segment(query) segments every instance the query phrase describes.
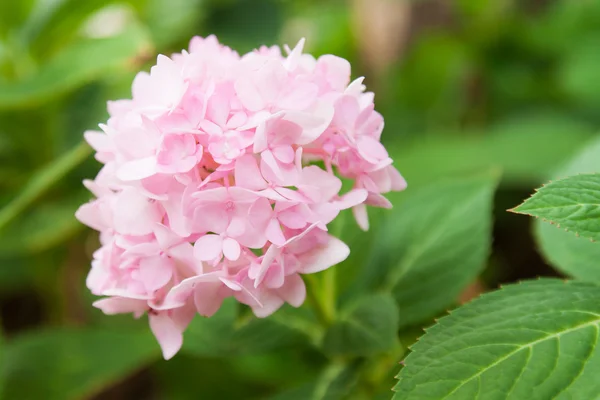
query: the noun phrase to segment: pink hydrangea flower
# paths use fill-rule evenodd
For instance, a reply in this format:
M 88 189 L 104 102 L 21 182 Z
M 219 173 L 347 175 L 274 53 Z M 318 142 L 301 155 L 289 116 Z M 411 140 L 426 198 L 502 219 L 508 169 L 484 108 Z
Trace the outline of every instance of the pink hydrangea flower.
M 303 52 L 303 40 L 284 57 L 278 47 L 263 47 L 242 57 L 212 37 L 192 39 L 189 50 L 169 57 L 160 55 L 150 73 L 140 72 L 132 84 L 132 99 L 109 102 L 110 117 L 100 132 L 86 132 L 85 138 L 96 151 L 96 157 L 104 166 L 94 181 L 84 182 L 97 198 L 79 208 L 77 219 L 100 232 L 102 247 L 95 252 L 87 284 L 94 294 L 105 297 L 94 304 L 107 314 L 132 313 L 137 317 L 146 314 L 166 360 L 176 354 L 183 342 L 183 332 L 196 313 L 211 317 L 229 296 L 251 307 L 257 317 L 266 317 L 287 302 L 296 308 L 305 301 L 306 289 L 301 275 L 322 271 L 344 260 L 351 252 L 343 242 L 327 233 L 327 226 L 343 210 L 351 208 L 360 227 L 368 229 L 366 206 L 391 207 L 382 194 L 407 187 L 380 141 L 384 120 L 374 109 L 372 93 L 366 92 L 361 78 L 351 82 L 349 62 L 328 54 L 317 59 Z M 354 181 L 354 188 L 343 194 L 340 177 Z

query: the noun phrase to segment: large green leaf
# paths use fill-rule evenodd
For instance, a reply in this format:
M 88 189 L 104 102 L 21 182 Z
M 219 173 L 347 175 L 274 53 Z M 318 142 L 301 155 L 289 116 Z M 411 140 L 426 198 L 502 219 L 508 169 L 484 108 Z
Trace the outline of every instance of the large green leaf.
M 393 211 L 377 234 L 373 254 L 363 270 L 363 276 L 357 279 L 357 285 L 349 290 L 349 294 L 367 287 L 391 290 L 399 306 L 401 327 L 425 321 L 454 303 L 463 289 L 476 278 L 486 264 L 490 248 L 492 200 L 498 177 L 497 173 L 491 172 L 468 177 L 444 180 L 424 187 L 407 191 L 401 201 L 395 202 Z
M 556 224 L 565 229 L 581 236 L 596 240 L 600 239 L 600 174 L 577 175 L 551 182 L 537 190 L 535 194 L 512 211 L 538 217 Z
M 398 308 L 393 298 L 386 294 L 379 294 L 372 296 L 364 297 L 346 311 L 341 313 L 339 319 L 334 322 L 325 335 L 323 346 L 325 352 L 334 356 L 367 356 L 388 351 L 397 346 Z
M 597 264 L 600 259 L 600 245 L 556 227 L 541 220 L 536 220 L 534 226 L 537 242 L 544 257 L 555 267 L 561 271 L 575 278 L 590 281 L 600 282 L 600 269 Z M 600 139 L 587 146 L 566 165 L 562 167 L 555 173 L 555 177 L 564 177 L 582 173 L 593 173 L 600 170 Z
M 0 82 L 0 109 L 9 109 L 34 105 L 58 94 L 66 92 L 93 80 L 114 68 L 126 66 L 137 56 L 148 49 L 150 45 L 148 34 L 145 29 L 136 24 L 131 24 L 126 30 L 119 35 L 107 38 L 81 40 L 64 50 L 40 69 L 36 74 L 15 82 Z
M 159 350 L 150 332 L 116 332 L 97 330 L 83 330 L 63 328 L 26 334 L 6 343 L 1 375 L 5 382 L 3 397 L 7 399 L 35 400 L 39 399 L 58 400 L 84 398 L 92 395 L 159 358 Z
M 600 382 L 597 378 L 600 371 L 600 350 L 598 346 L 600 319 L 600 287 L 590 284 L 547 279 L 513 285 L 486 295 L 440 319 L 412 348 L 412 353 L 406 358 L 404 367 L 398 376 L 395 399 L 484 399 L 488 400 L 523 399 L 596 399 L 600 390 Z

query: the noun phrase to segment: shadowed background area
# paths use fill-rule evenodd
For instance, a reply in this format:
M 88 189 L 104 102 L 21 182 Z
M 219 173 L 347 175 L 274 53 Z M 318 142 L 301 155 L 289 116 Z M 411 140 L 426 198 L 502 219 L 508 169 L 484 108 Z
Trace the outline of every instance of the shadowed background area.
M 165 363 L 143 317 L 139 322 L 128 316 L 105 316 L 90 305 L 94 299 L 84 285 L 92 254 L 98 245 L 97 234 L 85 228 L 72 216 L 79 205 L 91 198 L 80 182 L 95 175 L 100 167 L 82 138 L 82 133 L 107 119 L 106 100 L 130 97 L 130 86 L 136 71 L 149 69 L 157 55 L 181 51 L 193 35 L 216 34 L 221 42 L 242 53 L 264 44 L 293 44 L 306 37 L 305 51 L 317 55 L 329 53 L 345 57 L 353 64 L 353 77 L 365 76 L 368 89 L 376 92 L 375 105 L 387 121 L 382 140 L 409 184 L 409 191 L 458 173 L 495 169 L 503 173 L 495 200 L 492 250 L 484 272 L 457 299 L 457 304 L 503 283 L 539 276 L 558 275 L 537 254 L 528 219 L 504 212 L 519 203 L 595 137 L 600 119 L 600 2 L 593 0 L 302 0 L 25 0 L 0 2 L 0 315 L 2 331 L 0 342 L 0 391 L 5 399 L 222 399 L 297 398 L 285 391 L 314 381 L 326 361 L 291 328 L 276 324 L 278 320 L 251 321 L 246 309 L 227 302 L 208 330 L 199 316 L 190 327 L 182 353 Z M 360 233 L 353 225 L 342 237 L 351 244 L 351 258 L 338 267 L 342 297 L 351 297 L 353 281 L 377 259 L 371 238 L 377 237 L 383 217 L 401 225 L 400 213 L 376 212 L 370 234 Z M 373 398 L 390 398 L 394 370 L 388 378 L 376 380 Z M 422 331 L 407 329 L 406 343 Z M 244 325 L 244 335 L 229 328 Z M 392 195 L 391 200 L 401 201 L 404 193 Z

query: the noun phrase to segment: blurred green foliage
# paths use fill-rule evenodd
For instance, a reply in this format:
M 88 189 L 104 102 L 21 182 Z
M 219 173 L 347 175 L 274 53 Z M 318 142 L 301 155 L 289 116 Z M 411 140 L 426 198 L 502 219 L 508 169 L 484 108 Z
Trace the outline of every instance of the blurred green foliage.
M 383 140 L 409 183 L 409 192 L 392 195 L 397 211 L 373 211 L 371 233 L 344 228 L 343 239 L 351 245 L 352 256 L 338 267 L 340 319 L 325 336 L 343 336 L 346 348 L 330 349 L 335 357 L 353 353 L 397 351 L 388 326 L 369 321 L 373 306 L 383 317 L 396 314 L 395 306 L 377 307 L 377 297 L 357 305 L 355 279 L 379 273 L 374 265 L 420 262 L 424 268 L 450 268 L 438 254 L 448 250 L 434 245 L 429 257 L 404 261 L 403 247 L 417 231 L 427 240 L 429 231 L 418 231 L 423 221 L 402 210 L 404 201 L 422 203 L 432 231 L 451 236 L 470 229 L 492 229 L 484 224 L 469 224 L 479 213 L 449 215 L 446 227 L 436 227 L 446 203 L 474 204 L 485 211 L 490 205 L 490 181 L 457 194 L 447 183 L 423 188 L 439 179 L 495 168 L 503 172 L 496 203 L 495 242 L 488 267 L 481 279 L 486 286 L 540 274 L 554 274 L 536 255 L 524 221 L 500 211 L 515 204 L 593 138 L 600 123 L 600 2 L 593 0 L 507 0 L 409 1 L 409 28 L 385 33 L 391 38 L 405 35 L 386 70 L 375 69 L 363 46 L 383 46 L 356 25 L 362 17 L 373 29 L 379 22 L 357 14 L 354 1 L 228 0 L 24 0 L 0 2 L 0 313 L 3 331 L 0 347 L 0 393 L 7 399 L 135 398 L 172 399 L 280 398 L 288 399 L 389 398 L 395 359 L 376 359 L 391 371 L 383 374 L 357 358 L 342 365 L 330 363 L 313 346 L 322 339 L 310 310 L 286 308 L 267 321 L 251 320 L 247 310 L 228 302 L 213 319 L 196 319 L 188 331 L 183 351 L 172 362 L 158 362 L 158 348 L 150 336 L 145 321 L 133 321 L 129 316 L 107 317 L 91 307 L 92 297 L 83 286 L 92 250 L 97 246 L 96 235 L 84 229 L 72 216 L 77 207 L 90 196 L 81 185 L 82 179 L 93 177 L 99 168 L 81 134 L 106 119 L 105 101 L 128 96 L 134 74 L 152 64 L 156 54 L 180 51 L 192 35 L 216 33 L 221 41 L 242 53 L 260 45 L 307 38 L 307 51 L 317 54 L 332 53 L 348 58 L 354 66 L 353 76 L 367 75 L 367 85 L 377 93 L 376 105 L 387 120 Z M 452 287 L 449 299 L 421 304 L 431 316 L 441 312 L 480 270 L 477 262 Z M 355 318 L 382 337 L 380 347 L 361 346 L 364 333 L 347 330 Z M 355 377 L 358 371 L 374 371 L 358 390 Z M 483 232 L 481 254 L 472 255 L 483 259 L 490 251 Z M 416 334 L 408 327 L 399 334 L 405 342 Z M 409 287 L 422 278 L 416 275 L 399 283 Z M 462 258 L 455 248 L 446 255 Z M 469 186 L 473 177 L 455 184 Z M 558 261 L 569 274 L 568 261 Z M 398 226 L 381 223 L 387 218 Z

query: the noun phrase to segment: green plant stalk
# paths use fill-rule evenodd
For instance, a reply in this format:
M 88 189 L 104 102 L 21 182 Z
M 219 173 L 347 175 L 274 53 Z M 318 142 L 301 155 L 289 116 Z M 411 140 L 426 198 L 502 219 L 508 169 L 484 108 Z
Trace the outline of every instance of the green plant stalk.
M 92 149 L 84 142 L 82 142 L 67 153 L 58 159 L 49 164 L 44 169 L 33 176 L 21 192 L 10 202 L 5 207 L 0 210 L 0 230 L 14 219 L 62 178 L 91 155 Z
M 322 300 L 322 296 L 317 295 L 321 290 L 321 286 L 319 281 L 315 275 L 305 275 L 305 277 L 307 288 L 307 298 L 313 309 L 317 318 L 323 327 L 328 328 L 331 322 Z

